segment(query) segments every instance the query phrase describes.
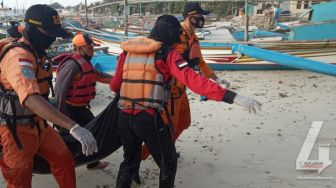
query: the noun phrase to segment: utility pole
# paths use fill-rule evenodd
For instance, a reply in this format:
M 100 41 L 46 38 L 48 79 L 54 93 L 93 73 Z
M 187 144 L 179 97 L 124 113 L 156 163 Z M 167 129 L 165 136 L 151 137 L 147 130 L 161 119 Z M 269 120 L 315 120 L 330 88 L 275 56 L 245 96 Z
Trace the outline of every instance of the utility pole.
M 124 0 L 124 31 L 126 38 L 128 35 L 128 11 L 127 0 Z
M 139 7 L 139 16 L 142 16 L 142 4 L 140 2 Z
M 89 24 L 88 17 L 88 11 L 87 4 L 87 0 L 85 0 L 85 10 L 86 22 L 86 26 L 87 28 Z
M 248 7 L 248 0 L 245 0 L 245 27 L 244 40 L 246 41 L 250 40 L 248 38 L 249 26 L 249 22 L 248 9 L 247 11 Z

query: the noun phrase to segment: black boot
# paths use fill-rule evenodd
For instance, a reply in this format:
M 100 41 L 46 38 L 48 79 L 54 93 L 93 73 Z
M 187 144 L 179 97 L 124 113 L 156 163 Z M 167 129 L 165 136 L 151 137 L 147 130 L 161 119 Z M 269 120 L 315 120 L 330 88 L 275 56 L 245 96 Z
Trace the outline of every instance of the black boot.
M 142 184 L 139 173 L 139 169 L 134 173 L 133 177 L 133 181 L 139 185 L 141 185 Z

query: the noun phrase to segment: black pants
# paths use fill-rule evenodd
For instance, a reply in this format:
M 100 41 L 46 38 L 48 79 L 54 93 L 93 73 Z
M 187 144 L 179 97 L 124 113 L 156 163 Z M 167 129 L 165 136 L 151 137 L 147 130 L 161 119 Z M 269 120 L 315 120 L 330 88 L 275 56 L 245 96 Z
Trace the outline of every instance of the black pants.
M 67 110 L 69 114 L 69 118 L 70 118 L 82 127 L 89 123 L 94 117 L 93 113 L 90 110 L 90 109 L 85 106 L 78 107 L 69 105 L 67 105 Z M 87 165 L 87 168 L 92 168 L 98 165 L 100 161 L 96 161 Z M 67 133 L 67 135 L 69 131 L 65 129 L 62 129 L 61 132 L 64 131 L 68 132 Z
M 154 116 L 149 115 L 147 112 L 143 111 L 136 115 L 127 114 L 121 111 L 119 113 L 119 134 L 120 134 L 124 152 L 124 161 L 121 163 L 118 175 L 116 188 L 129 188 L 131 185 L 133 176 L 134 176 L 138 169 L 141 161 L 141 154 L 142 142 L 145 142 L 156 163 L 160 168 L 160 188 L 173 188 L 174 184 L 177 165 L 176 149 L 171 137 L 168 126 L 164 122 L 158 113 Z

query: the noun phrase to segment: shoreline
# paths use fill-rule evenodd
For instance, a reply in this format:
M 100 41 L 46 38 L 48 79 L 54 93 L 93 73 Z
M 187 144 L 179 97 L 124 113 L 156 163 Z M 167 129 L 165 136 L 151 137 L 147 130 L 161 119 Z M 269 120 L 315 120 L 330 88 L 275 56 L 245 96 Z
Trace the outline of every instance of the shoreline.
M 336 120 L 336 78 L 319 74 L 303 71 L 229 71 L 225 72 L 216 72 L 219 77 L 223 77 L 230 81 L 233 90 L 242 95 L 252 96 L 263 104 L 262 111 L 256 114 L 250 114 L 235 104 L 231 105 L 221 102 L 208 101 L 204 102 L 199 102 L 199 96 L 188 91 L 192 116 L 191 126 L 182 134 L 176 143 L 176 148 L 181 154 L 178 163 L 178 167 L 175 182 L 176 188 L 233 187 L 251 188 L 310 187 L 333 187 L 336 170 L 335 159 L 336 130 L 335 124 Z M 317 120 L 324 121 L 317 143 L 324 144 L 331 144 L 330 151 L 330 159 L 333 164 L 321 173 L 297 171 L 295 167 L 295 162 L 312 122 Z M 117 175 L 123 152 L 119 150 L 103 160 L 111 163 L 105 170 L 87 171 L 85 167 L 76 168 L 77 182 L 77 187 L 86 188 L 111 188 L 115 186 L 115 179 Z M 150 159 L 141 163 L 140 174 L 145 180 L 145 187 L 158 187 L 159 177 L 158 179 L 159 170 L 151 158 Z M 93 114 L 99 113 L 109 102 L 112 98 L 107 85 L 98 84 L 97 98 L 91 103 Z M 51 175 L 33 175 L 33 188 L 57 187 L 55 180 Z M 297 177 L 311 177 L 333 177 L 332 179 L 320 180 L 314 180 L 297 179 Z M 315 144 L 309 159 L 318 159 L 318 149 Z M 1 177 L 1 188 L 5 185 Z

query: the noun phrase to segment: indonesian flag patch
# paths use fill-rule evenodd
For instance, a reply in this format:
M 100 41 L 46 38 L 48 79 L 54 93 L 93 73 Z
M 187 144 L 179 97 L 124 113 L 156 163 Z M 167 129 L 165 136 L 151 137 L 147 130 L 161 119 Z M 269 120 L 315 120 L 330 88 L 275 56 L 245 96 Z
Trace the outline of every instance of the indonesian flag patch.
M 33 69 L 34 69 L 34 67 L 29 59 L 25 59 L 21 58 L 19 60 L 19 64 L 21 71 L 22 76 L 27 79 L 30 79 L 31 80 L 36 78 L 35 73 Z
M 182 69 L 187 66 L 188 66 L 188 63 L 184 60 L 180 60 L 176 62 L 177 67 L 181 70 Z

